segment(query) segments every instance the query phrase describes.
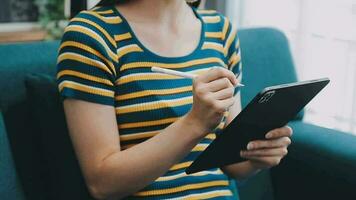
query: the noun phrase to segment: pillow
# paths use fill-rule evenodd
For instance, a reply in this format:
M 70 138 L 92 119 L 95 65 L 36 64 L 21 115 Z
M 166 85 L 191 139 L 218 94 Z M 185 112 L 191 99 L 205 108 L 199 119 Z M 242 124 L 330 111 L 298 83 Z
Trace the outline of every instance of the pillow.
M 75 199 L 92 199 L 88 191 L 75 154 L 69 135 L 66 123 L 62 102 L 58 92 L 55 78 L 44 74 L 31 74 L 26 76 L 25 83 L 28 99 L 30 106 L 30 111 L 34 119 L 35 127 L 37 127 L 39 132 L 42 152 L 47 163 L 48 169 L 42 169 L 50 171 L 47 179 L 50 199 L 56 200 Z

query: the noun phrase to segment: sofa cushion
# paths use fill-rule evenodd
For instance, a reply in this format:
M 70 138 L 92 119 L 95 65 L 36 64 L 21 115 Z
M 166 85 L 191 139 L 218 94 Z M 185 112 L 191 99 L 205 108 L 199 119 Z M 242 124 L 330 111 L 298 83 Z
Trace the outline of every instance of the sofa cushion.
M 27 75 L 25 83 L 32 114 L 37 127 L 39 128 L 39 132 L 44 159 L 46 160 L 49 173 L 48 181 L 49 199 L 57 200 L 68 199 L 69 195 L 73 199 L 91 199 L 86 187 L 84 180 L 71 143 L 66 124 L 63 108 L 57 89 L 56 81 L 52 76 L 37 74 Z

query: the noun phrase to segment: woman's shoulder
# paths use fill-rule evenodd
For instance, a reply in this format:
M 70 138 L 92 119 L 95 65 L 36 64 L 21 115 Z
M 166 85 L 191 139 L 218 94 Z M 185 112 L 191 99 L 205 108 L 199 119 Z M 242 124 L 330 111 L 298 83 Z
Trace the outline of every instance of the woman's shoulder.
M 93 9 L 87 10 L 82 11 L 72 18 L 66 28 L 65 33 L 70 32 L 82 33 L 88 37 L 94 39 L 103 44 L 107 44 L 109 46 L 116 47 L 117 45 L 115 41 L 115 37 L 114 30 L 116 30 L 118 24 L 121 24 L 122 20 L 120 16 L 117 15 L 113 7 L 94 7 Z M 81 38 L 76 37 L 77 40 Z
M 114 7 L 95 7 L 89 10 L 84 10 L 82 11 L 74 17 L 71 21 L 81 21 L 92 22 L 88 24 L 90 24 L 95 23 L 101 26 L 104 26 L 112 24 L 119 24 L 123 21 L 122 20 L 117 14 Z
M 197 9 L 197 12 L 205 24 L 206 26 L 206 36 L 214 38 L 221 39 L 225 42 L 230 33 L 237 31 L 237 27 L 225 16 L 219 12 L 215 10 L 214 10 Z

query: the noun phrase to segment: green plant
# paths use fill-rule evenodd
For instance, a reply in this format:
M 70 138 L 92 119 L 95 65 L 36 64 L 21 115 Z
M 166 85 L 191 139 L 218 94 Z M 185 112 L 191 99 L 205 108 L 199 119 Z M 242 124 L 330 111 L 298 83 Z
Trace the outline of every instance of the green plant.
M 61 38 L 64 29 L 67 23 L 67 19 L 65 18 L 64 11 L 64 0 L 35 0 L 35 4 L 37 5 L 39 14 L 39 22 L 43 28 L 47 31 L 47 39 L 57 39 Z

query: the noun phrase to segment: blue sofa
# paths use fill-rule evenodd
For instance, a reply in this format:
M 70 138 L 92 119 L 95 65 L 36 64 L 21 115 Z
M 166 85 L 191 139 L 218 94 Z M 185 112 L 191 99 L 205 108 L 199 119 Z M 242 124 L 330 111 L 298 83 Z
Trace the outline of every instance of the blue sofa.
M 82 180 L 64 183 L 54 180 L 49 181 L 50 171 L 43 149 L 44 141 L 39 141 L 35 125 L 42 122 L 34 121 L 29 113 L 30 107 L 26 104 L 28 100 L 24 83 L 25 76 L 31 73 L 42 73 L 55 77 L 56 56 L 59 43 L 55 42 L 43 42 L 0 45 L 0 170 L 0 200 L 82 199 L 86 199 L 85 195 L 86 191 Z M 279 166 L 262 172 L 246 181 L 237 183 L 240 199 L 245 200 L 286 200 L 315 199 L 332 200 L 336 199 L 349 200 L 356 200 L 356 137 L 349 134 L 308 124 L 303 122 L 303 113 L 301 113 L 289 124 L 294 128 L 293 143 L 289 149 L 289 153 Z M 242 91 L 242 102 L 244 107 L 258 91 L 267 86 L 284 83 L 297 81 L 296 75 L 287 40 L 283 33 L 273 29 L 266 28 L 241 30 L 240 34 L 244 73 L 243 82 L 246 86 Z M 64 172 L 70 171 L 72 175 L 76 172 L 57 163 L 57 167 Z M 62 149 L 57 145 L 59 151 L 68 152 L 62 157 L 73 156 L 73 152 Z M 49 189 L 52 183 L 60 184 L 59 190 Z M 73 191 L 83 193 L 79 195 L 68 196 Z M 55 140 L 53 144 L 61 141 Z

